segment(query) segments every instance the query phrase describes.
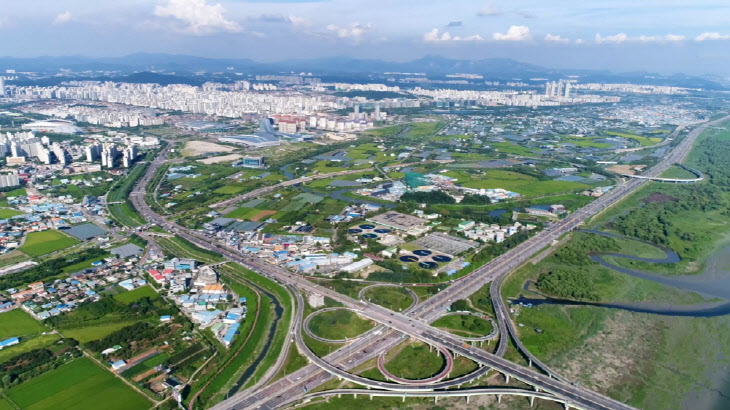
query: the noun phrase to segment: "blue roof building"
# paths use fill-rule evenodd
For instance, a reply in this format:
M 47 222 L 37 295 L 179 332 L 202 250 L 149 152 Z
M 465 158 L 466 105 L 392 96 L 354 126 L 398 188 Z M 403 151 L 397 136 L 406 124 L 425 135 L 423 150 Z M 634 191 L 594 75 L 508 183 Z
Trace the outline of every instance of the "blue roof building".
M 14 337 L 7 339 L 0 342 L 0 349 L 2 349 L 6 347 L 14 345 L 19 343 L 19 338 L 17 337 Z
M 230 346 L 230 343 L 231 345 L 233 339 L 238 332 L 240 325 L 239 323 L 235 323 L 231 325 L 226 333 L 223 338 L 223 342 L 226 347 Z

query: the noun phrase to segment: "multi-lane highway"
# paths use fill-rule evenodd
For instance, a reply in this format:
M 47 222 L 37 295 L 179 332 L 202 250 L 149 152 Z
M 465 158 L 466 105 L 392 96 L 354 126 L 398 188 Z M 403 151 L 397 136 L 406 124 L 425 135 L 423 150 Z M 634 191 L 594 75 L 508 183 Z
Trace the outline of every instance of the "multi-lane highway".
M 299 371 L 255 393 L 237 394 L 215 407 L 220 409 L 261 407 L 276 408 L 334 376 L 363 384 L 369 387 L 407 392 L 412 387 L 424 391 L 423 386 L 413 386 L 376 382 L 352 375 L 345 370 L 365 361 L 400 343 L 400 334 L 448 349 L 455 354 L 470 358 L 485 368 L 491 368 L 546 392 L 571 406 L 588 409 L 621 409 L 630 407 L 584 388 L 566 382 L 532 356 L 521 344 L 499 290 L 499 283 L 508 273 L 564 234 L 574 229 L 586 219 L 626 196 L 647 181 L 635 179 L 618 185 L 615 189 L 551 227 L 539 233 L 503 255 L 495 259 L 404 314 L 393 312 L 374 304 L 352 299 L 326 288 L 298 278 L 285 270 L 258 260 L 243 257 L 235 251 L 214 243 L 198 232 L 181 227 L 153 213 L 144 202 L 144 187 L 157 168 L 154 161 L 132 194 L 132 201 L 145 219 L 153 221 L 199 245 L 219 252 L 228 258 L 244 265 L 261 274 L 298 289 L 328 296 L 357 311 L 362 316 L 382 324 L 379 329 L 323 359 L 308 355 L 309 350 L 304 344 L 304 350 L 312 362 L 326 371 L 314 372 Z M 468 345 L 453 335 L 427 325 L 445 312 L 443 308 L 455 300 L 467 297 L 489 282 L 493 282 L 492 297 L 502 338 L 497 353 L 503 352 L 507 334 L 511 335 L 517 345 L 547 376 L 515 364 L 495 355 Z M 696 128 L 658 164 L 650 169 L 645 175 L 656 176 L 673 164 L 681 161 L 688 152 L 697 136 L 708 126 L 729 117 Z M 301 349 L 301 306 L 304 302 L 298 301 L 295 338 Z M 429 389 L 444 388 L 432 384 Z

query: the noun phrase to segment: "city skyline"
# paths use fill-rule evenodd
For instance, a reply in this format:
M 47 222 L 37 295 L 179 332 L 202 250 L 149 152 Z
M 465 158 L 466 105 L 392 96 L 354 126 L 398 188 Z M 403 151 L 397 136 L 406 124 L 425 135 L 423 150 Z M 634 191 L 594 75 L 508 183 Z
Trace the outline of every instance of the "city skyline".
M 723 52 L 730 41 L 730 6 L 718 1 L 703 1 L 687 5 L 677 1 L 632 3 L 599 1 L 586 5 L 571 4 L 565 1 L 538 2 L 529 0 L 515 2 L 483 1 L 420 2 L 416 5 L 403 1 L 235 1 L 189 0 L 131 1 L 120 5 L 108 1 L 86 2 L 71 0 L 52 2 L 41 0 L 31 11 L 23 4 L 7 4 L 0 20 L 0 34 L 7 38 L 3 55 L 18 57 L 47 55 L 119 56 L 137 52 L 161 52 L 219 58 L 247 58 L 262 61 L 339 56 L 404 61 L 430 55 L 464 59 L 507 58 L 554 68 L 603 69 L 624 71 L 643 70 L 666 74 L 675 73 L 727 75 L 730 58 Z

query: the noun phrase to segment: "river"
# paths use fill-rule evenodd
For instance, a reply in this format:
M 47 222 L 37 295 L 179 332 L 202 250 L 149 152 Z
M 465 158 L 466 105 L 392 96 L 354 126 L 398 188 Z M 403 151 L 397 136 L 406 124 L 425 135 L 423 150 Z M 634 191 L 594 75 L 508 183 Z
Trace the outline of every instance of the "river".
M 665 276 L 658 274 L 629 269 L 611 264 L 602 259 L 601 255 L 591 255 L 591 259 L 610 269 L 636 277 L 649 280 L 684 290 L 696 292 L 723 301 L 689 305 L 649 303 L 603 303 L 553 299 L 542 295 L 538 297 L 526 297 L 522 295 L 511 303 L 531 304 L 535 306 L 546 304 L 570 306 L 592 306 L 673 317 L 706 318 L 715 318 L 712 323 L 716 326 L 726 326 L 728 321 L 718 317 L 730 314 L 730 242 L 719 247 L 707 258 L 704 269 L 700 274 L 692 275 Z M 704 349 L 717 351 L 716 357 L 709 357 L 705 354 L 700 353 L 696 360 L 705 368 L 703 374 L 689 374 L 684 376 L 687 383 L 694 386 L 685 393 L 676 407 L 686 409 L 730 409 L 730 370 L 724 353 L 727 349 L 726 341 L 718 338 L 707 339 L 698 334 L 702 344 L 717 344 Z M 656 259 L 635 257 L 630 255 L 612 254 L 608 255 L 653 263 L 675 263 L 679 261 L 679 255 L 669 248 L 656 246 L 665 251 L 665 257 Z M 605 236 L 617 236 L 606 232 L 593 232 Z M 530 282 L 524 284 L 526 290 Z M 686 346 L 689 350 L 694 347 Z
M 248 285 L 253 287 L 271 299 L 272 302 L 270 303 L 274 305 L 274 319 L 266 337 L 266 343 L 262 350 L 250 366 L 246 368 L 236 382 L 227 393 L 227 396 L 238 392 L 250 379 L 256 371 L 259 365 L 264 359 L 268 353 L 280 320 L 283 316 L 284 310 L 276 297 L 271 293 L 252 283 L 247 281 Z M 270 307 L 261 303 L 261 309 L 267 309 Z M 259 341 L 250 341 L 254 343 Z M 238 335 L 242 337 L 244 335 Z

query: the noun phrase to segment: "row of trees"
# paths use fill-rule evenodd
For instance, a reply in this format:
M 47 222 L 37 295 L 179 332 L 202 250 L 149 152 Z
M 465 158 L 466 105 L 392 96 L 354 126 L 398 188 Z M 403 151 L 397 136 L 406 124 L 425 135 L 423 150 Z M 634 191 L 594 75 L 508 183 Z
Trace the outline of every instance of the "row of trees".
M 109 254 L 107 251 L 99 248 L 90 248 L 66 257 L 61 257 L 49 260 L 24 271 L 0 277 L 0 289 L 14 288 L 29 283 L 46 280 L 57 276 L 63 273 L 62 269 L 85 260 L 89 260 Z
M 128 304 L 120 303 L 111 296 L 104 296 L 96 302 L 89 300 L 83 302 L 73 311 L 65 314 L 52 317 L 46 320 L 50 325 L 61 328 L 68 327 L 78 327 L 85 323 L 92 322 L 96 324 L 117 322 L 121 320 L 125 320 L 142 319 L 155 316 L 166 315 L 174 315 L 178 312 L 175 307 L 163 302 L 158 298 L 144 297 L 137 301 Z
M 7 389 L 24 382 L 43 373 L 56 368 L 66 362 L 68 359 L 81 356 L 81 352 L 74 347 L 79 343 L 73 339 L 63 339 L 59 345 L 48 348 L 35 349 L 18 355 L 11 358 L 0 364 L 0 378 L 3 388 Z

